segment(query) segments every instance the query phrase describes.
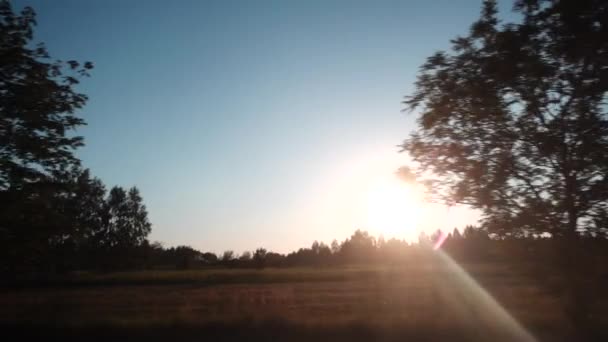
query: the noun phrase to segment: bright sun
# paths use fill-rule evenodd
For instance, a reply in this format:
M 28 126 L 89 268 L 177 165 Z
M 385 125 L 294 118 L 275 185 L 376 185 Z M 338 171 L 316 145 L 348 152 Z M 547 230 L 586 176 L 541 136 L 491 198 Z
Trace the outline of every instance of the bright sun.
M 418 235 L 418 231 L 423 209 L 422 192 L 415 185 L 407 183 L 395 177 L 383 179 L 371 184 L 368 195 L 368 225 L 371 230 L 381 233 L 387 238 L 414 238 Z

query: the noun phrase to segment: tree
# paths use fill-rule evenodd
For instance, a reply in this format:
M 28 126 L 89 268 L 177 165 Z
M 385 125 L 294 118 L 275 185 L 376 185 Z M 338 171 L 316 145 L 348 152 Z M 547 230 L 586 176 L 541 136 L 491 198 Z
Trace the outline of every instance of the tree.
M 201 253 L 189 246 L 178 246 L 173 249 L 172 248 L 174 263 L 177 269 L 187 269 L 191 268 L 200 257 Z
M 238 257 L 239 261 L 243 262 L 247 262 L 251 261 L 252 257 L 252 253 L 249 251 L 245 251 Z
M 147 211 L 139 192 L 137 188 L 133 187 L 127 192 L 121 187 L 115 186 L 110 190 L 106 203 L 106 209 L 104 213 L 104 222 L 102 230 L 98 235 L 100 244 L 107 247 L 115 247 L 130 248 L 140 246 L 145 240 L 151 229 L 151 225 L 147 217 Z
M 266 257 L 268 253 L 266 249 L 262 248 L 258 248 L 254 251 L 253 256 L 253 262 L 255 263 L 256 267 L 260 267 L 261 268 L 265 266 L 266 262 Z
M 235 255 L 233 251 L 232 250 L 228 250 L 224 252 L 223 253 L 221 259 L 222 262 L 225 263 L 229 263 L 235 259 Z
M 144 262 L 146 249 L 148 243 L 146 239 L 151 230 L 151 225 L 148 219 L 146 208 L 137 188 L 133 187 L 126 192 L 122 187 L 114 186 L 109 192 L 102 205 L 103 209 L 99 218 L 101 223 L 97 230 L 92 230 L 88 241 L 91 251 L 96 256 L 93 261 L 94 267 L 108 269 L 139 267 Z
M 340 249 L 340 252 L 347 260 L 356 262 L 367 261 L 375 257 L 376 247 L 376 243 L 375 238 L 366 231 L 356 230 L 350 238 L 344 241 Z
M 264 264 L 265 266 L 276 267 L 283 266 L 285 261 L 285 256 L 281 254 L 273 252 L 269 252 L 265 255 Z
M 594 272 L 591 265 L 584 265 L 579 262 L 582 249 L 578 248 L 581 234 L 605 234 L 608 227 L 608 14 L 608 2 L 601 0 L 517 0 L 513 9 L 522 15 L 521 22 L 502 25 L 498 18 L 495 1 L 485 0 L 480 19 L 472 25 L 469 35 L 452 40 L 452 52 L 438 52 L 426 60 L 417 79 L 415 92 L 404 100 L 408 109 L 421 109 L 417 130 L 403 143 L 403 150 L 408 152 L 417 164 L 419 176 L 432 175 L 426 181 L 435 197 L 450 203 L 463 203 L 482 210 L 482 227 L 495 236 L 532 236 L 549 232 L 554 237 L 561 237 L 556 259 L 559 269 L 563 272 L 568 314 L 581 333 L 586 333 L 589 314 L 586 306 L 594 300 L 584 288 L 589 286 L 588 276 Z M 470 234 L 465 230 L 464 236 L 469 244 Z
M 438 229 L 430 235 L 429 239 L 431 243 L 436 244 L 442 237 L 444 233 L 443 233 L 441 229 Z
M 331 243 L 330 247 L 332 255 L 337 255 L 340 251 L 340 245 L 336 239 L 334 239 Z
M 217 255 L 211 252 L 203 252 L 201 256 L 203 262 L 207 264 L 213 264 L 217 263 L 218 259 Z
M 50 224 L 56 224 L 60 219 L 61 229 L 49 237 L 47 248 L 54 254 L 54 258 L 46 258 L 46 262 L 54 269 L 66 271 L 72 269 L 85 267 L 90 252 L 93 247 L 95 235 L 102 229 L 106 191 L 103 183 L 97 178 L 92 177 L 88 169 L 83 170 L 79 167 L 73 167 L 66 173 L 66 177 L 62 181 L 63 186 L 54 190 L 52 200 L 54 204 L 52 210 L 46 210 L 40 213 L 40 217 L 45 219 Z
M 82 138 L 71 133 L 74 129 L 84 124 L 84 120 L 76 116 L 76 111 L 84 106 L 88 97 L 74 90 L 81 77 L 87 76 L 93 65 L 89 62 L 82 64 L 75 61 L 62 62 L 51 59 L 44 45 L 33 41 L 35 14 L 32 8 L 26 7 L 18 14 L 14 13 L 9 1 L 0 0 L 0 84 L 0 250 L 2 254 L 0 271 L 22 266 L 28 268 L 37 267 L 47 259 L 51 241 L 60 241 L 62 236 L 68 234 L 71 227 L 66 216 L 64 200 L 68 185 L 64 180 L 71 167 L 80 164 L 72 152 L 82 144 Z
M 234 263 L 237 267 L 248 267 L 252 266 L 252 261 L 253 253 L 249 251 L 245 251 L 241 253 L 241 254 L 238 258 Z
M 2 76 L 0 82 L 0 190 L 21 189 L 29 183 L 47 180 L 71 165 L 78 164 L 78 160 L 73 154 L 73 150 L 82 145 L 83 137 L 73 136 L 68 132 L 86 123 L 75 115 L 76 110 L 82 108 L 88 97 L 75 91 L 74 86 L 79 83 L 78 77 L 87 76 L 92 64 L 88 61 L 81 66 L 77 61 L 52 61 L 43 43 L 34 44 L 33 39 L 33 29 L 36 23 L 33 8 L 25 7 L 18 16 L 13 11 L 8 1 L 0 1 L 0 72 Z
M 89 169 L 82 170 L 78 167 L 75 171 L 75 178 L 72 182 L 69 194 L 69 200 L 68 204 L 74 227 L 71 231 L 69 239 L 74 241 L 74 245 L 80 245 L 91 242 L 102 230 L 104 222 L 103 221 L 105 205 L 106 188 L 99 178 L 91 177 Z
M 409 110 L 421 109 L 418 128 L 403 144 L 403 150 L 408 152 L 416 163 L 420 174 L 434 175 L 426 180 L 435 196 L 450 203 L 464 203 L 483 211 L 483 225 L 499 235 L 521 231 L 541 233 L 549 232 L 554 236 L 576 236 L 577 232 L 602 233 L 608 225 L 608 109 L 606 105 L 608 84 L 608 2 L 600 0 L 573 1 L 517 0 L 513 9 L 523 16 L 522 22 L 502 25 L 498 18 L 495 1 L 484 1 L 480 19 L 472 25 L 469 36 L 453 39 L 451 52 L 438 52 L 426 60 L 417 79 L 415 92 L 404 101 Z
M 456 241 L 458 241 L 462 239 L 462 236 L 460 232 L 457 228 L 454 228 L 452 235 L 452 239 Z

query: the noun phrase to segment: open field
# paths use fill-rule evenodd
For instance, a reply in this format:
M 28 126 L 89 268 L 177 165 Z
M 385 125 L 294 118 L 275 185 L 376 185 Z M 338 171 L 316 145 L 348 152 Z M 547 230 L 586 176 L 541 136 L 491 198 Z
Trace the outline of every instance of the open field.
M 517 272 L 511 267 L 479 263 L 467 265 L 468 273 L 475 278 L 475 282 L 460 270 L 444 263 L 423 263 L 418 265 L 377 267 L 307 268 L 240 270 L 155 271 L 105 274 L 80 274 L 45 287 L 6 289 L 0 294 L 0 319 L 4 327 L 23 336 L 35 334 L 54 335 L 65 338 L 111 340 L 123 338 L 131 340 L 163 340 L 169 338 L 180 340 L 310 340 L 314 339 L 329 340 L 524 340 L 533 336 L 538 340 L 572 340 L 573 332 L 558 295 L 541 285 L 537 278 L 526 272 Z M 608 322 L 605 309 L 606 298 L 597 298 L 597 310 L 593 312 L 596 322 Z M 512 319 L 484 292 L 483 287 L 512 315 Z

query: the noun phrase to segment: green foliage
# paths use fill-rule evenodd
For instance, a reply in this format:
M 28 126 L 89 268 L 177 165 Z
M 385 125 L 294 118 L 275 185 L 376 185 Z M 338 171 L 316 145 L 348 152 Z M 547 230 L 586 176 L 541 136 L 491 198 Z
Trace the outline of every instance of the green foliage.
M 431 191 L 438 197 L 450 203 L 468 204 L 483 211 L 485 226 L 497 234 L 550 232 L 554 236 L 575 234 L 582 231 L 588 234 L 600 234 L 606 231 L 608 218 L 608 127 L 606 99 L 608 88 L 608 4 L 604 1 L 531 1 L 516 1 L 515 10 L 523 16 L 522 23 L 502 24 L 496 16 L 496 3 L 485 0 L 480 19 L 472 25 L 468 36 L 452 39 L 452 52 L 439 52 L 427 59 L 419 74 L 415 92 L 404 101 L 409 109 L 420 109 L 419 128 L 402 146 L 418 164 L 420 174 L 430 176 Z

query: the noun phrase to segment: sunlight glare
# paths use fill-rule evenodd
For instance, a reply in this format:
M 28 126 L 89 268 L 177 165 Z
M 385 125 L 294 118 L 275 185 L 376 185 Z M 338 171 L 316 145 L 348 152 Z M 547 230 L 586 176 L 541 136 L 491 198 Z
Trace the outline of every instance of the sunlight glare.
M 370 229 L 383 235 L 387 238 L 395 237 L 398 238 L 415 238 L 418 234 L 419 226 L 423 208 L 423 196 L 422 191 L 413 184 L 407 183 L 392 175 L 392 177 L 380 179 L 371 185 L 369 190 L 367 207 L 368 213 L 368 225 Z

